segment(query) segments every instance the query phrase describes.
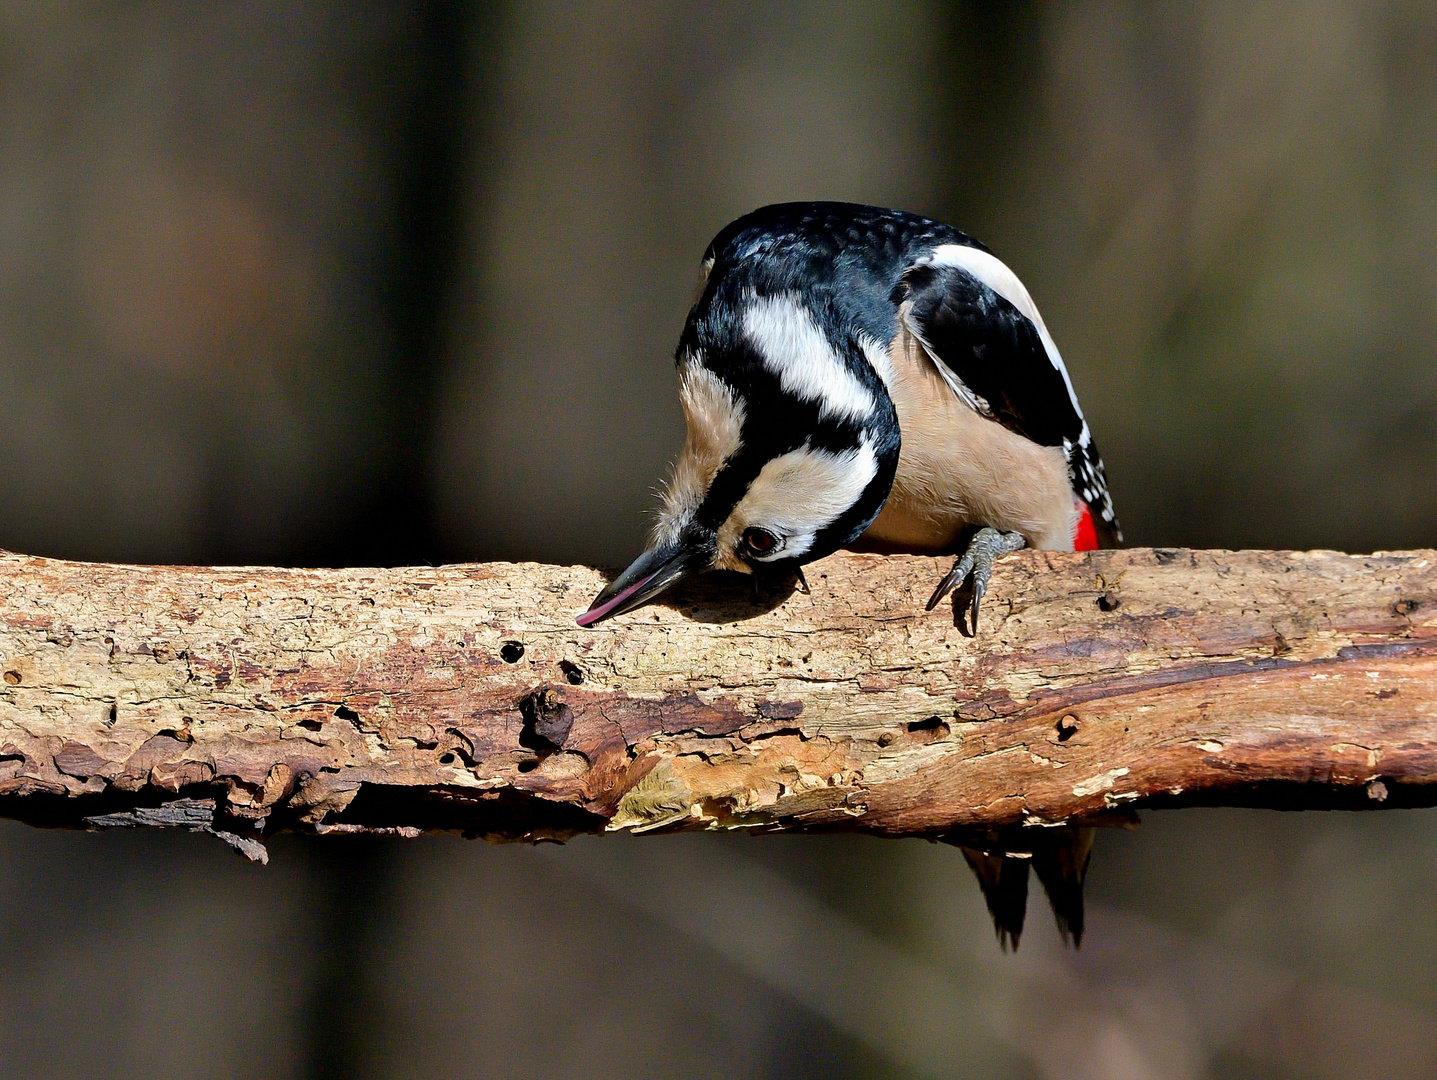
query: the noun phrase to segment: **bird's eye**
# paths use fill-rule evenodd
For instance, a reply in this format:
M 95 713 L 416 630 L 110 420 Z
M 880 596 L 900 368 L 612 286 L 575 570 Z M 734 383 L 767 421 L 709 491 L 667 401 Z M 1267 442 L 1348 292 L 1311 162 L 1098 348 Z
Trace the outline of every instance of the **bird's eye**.
M 742 542 L 750 553 L 762 556 L 775 551 L 779 545 L 779 540 L 772 532 L 759 528 L 747 528 L 742 535 Z

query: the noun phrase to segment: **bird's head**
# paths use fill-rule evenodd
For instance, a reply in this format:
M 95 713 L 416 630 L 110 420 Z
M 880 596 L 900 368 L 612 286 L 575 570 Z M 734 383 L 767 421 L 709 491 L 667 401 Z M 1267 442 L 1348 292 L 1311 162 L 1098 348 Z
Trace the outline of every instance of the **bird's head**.
M 585 627 L 637 607 L 697 570 L 719 569 L 748 574 L 782 574 L 824 556 L 853 541 L 877 516 L 892 484 L 899 448 L 897 418 L 880 378 L 864 356 L 863 343 L 854 338 L 851 356 L 842 355 L 810 310 L 792 293 L 763 299 L 747 290 L 734 304 L 700 304 L 691 315 L 679 353 L 680 394 L 688 435 L 665 491 L 659 517 L 646 550 L 598 596 L 578 621 Z

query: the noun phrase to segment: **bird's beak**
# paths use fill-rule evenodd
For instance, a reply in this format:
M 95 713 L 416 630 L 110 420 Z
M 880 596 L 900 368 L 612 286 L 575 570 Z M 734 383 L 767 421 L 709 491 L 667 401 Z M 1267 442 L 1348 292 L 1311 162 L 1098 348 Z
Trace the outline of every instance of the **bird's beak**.
M 603 620 L 632 610 L 654 597 L 689 573 L 708 565 L 712 557 L 712 545 L 695 539 L 685 540 L 682 536 L 678 542 L 657 545 L 648 549 L 596 597 L 589 609 L 575 620 L 582 627 L 589 627 Z

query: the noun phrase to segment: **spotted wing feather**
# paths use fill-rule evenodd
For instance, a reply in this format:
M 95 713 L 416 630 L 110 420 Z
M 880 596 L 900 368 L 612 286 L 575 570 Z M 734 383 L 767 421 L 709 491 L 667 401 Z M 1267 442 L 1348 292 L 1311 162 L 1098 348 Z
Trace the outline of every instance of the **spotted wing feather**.
M 1107 484 L 1104 467 L 1060 357 L 1027 294 L 1009 270 L 982 249 L 951 246 L 947 250 L 973 254 L 971 258 L 949 255 L 947 263 L 930 257 L 919 261 L 905 271 L 894 297 L 901 306 L 908 329 L 921 344 L 955 394 L 980 413 L 1040 445 L 1064 447 L 1075 496 L 1088 506 L 1100 545 L 1111 548 L 1122 540 Z

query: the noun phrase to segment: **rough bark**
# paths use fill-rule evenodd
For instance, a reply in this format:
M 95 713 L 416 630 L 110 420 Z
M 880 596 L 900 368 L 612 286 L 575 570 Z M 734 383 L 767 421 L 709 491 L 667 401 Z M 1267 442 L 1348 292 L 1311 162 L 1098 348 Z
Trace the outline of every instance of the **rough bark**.
M 897 837 L 1098 819 L 1145 806 L 1235 804 L 1306 808 L 1415 806 L 1437 804 L 1437 552 L 1375 554 L 1130 550 L 1077 554 L 1025 552 L 999 562 L 975 637 L 965 636 L 952 609 L 921 610 L 946 560 L 842 554 L 808 568 L 811 596 L 776 587 L 756 604 L 745 581 L 715 576 L 637 612 L 584 631 L 573 621 L 604 581 L 594 569 L 525 564 L 350 570 L 135 567 L 0 555 L 0 814 L 47 825 L 172 825 L 214 831 L 255 856 L 262 836 L 284 827 L 328 832 L 451 829 L 494 838 L 544 839 L 585 831 L 747 827 L 863 830 Z

